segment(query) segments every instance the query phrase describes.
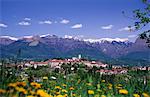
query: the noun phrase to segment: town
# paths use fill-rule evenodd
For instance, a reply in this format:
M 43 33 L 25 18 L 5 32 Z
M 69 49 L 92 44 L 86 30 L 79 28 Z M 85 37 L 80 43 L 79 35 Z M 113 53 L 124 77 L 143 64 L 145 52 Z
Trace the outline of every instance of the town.
M 79 53 L 78 57 L 74 57 L 67 59 L 55 58 L 57 59 L 51 59 L 44 61 L 36 61 L 28 60 L 30 61 L 19 62 L 18 64 L 12 63 L 11 64 L 9 63 L 5 64 L 6 67 L 16 67 L 22 69 L 32 68 L 37 69 L 39 67 L 46 67 L 52 70 L 59 69 L 57 70 L 63 71 L 62 65 L 66 65 L 71 66 L 71 67 L 72 72 L 75 68 L 74 67 L 75 64 L 80 64 L 85 65 L 85 68 L 86 66 L 88 70 L 92 69 L 93 67 L 97 68 L 96 71 L 97 72 L 102 73 L 100 74 L 105 74 L 109 75 L 114 74 L 123 74 L 128 72 L 128 70 L 132 70 L 135 71 L 139 70 L 144 71 L 150 71 L 150 66 L 131 66 L 133 67 L 118 65 L 114 65 L 103 63 L 100 61 L 91 61 L 84 59 L 82 59 L 80 54 Z

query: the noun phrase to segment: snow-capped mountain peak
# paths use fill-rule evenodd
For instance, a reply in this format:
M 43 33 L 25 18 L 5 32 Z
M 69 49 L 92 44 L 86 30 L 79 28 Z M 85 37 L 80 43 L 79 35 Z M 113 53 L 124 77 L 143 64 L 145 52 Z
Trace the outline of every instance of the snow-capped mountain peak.
M 44 37 L 51 36 L 50 34 L 46 34 L 44 35 L 40 35 L 40 37 Z
M 24 36 L 19 39 L 26 38 L 33 38 L 33 36 Z
M 124 43 L 129 42 L 128 38 L 97 38 L 99 39 L 86 38 L 79 36 L 74 36 L 66 35 L 62 38 L 71 39 L 79 40 L 87 42 L 94 43 L 99 42 L 97 43 L 111 42 L 115 42 L 113 41 L 118 42 L 126 42 Z M 13 37 L 9 36 L 0 36 L 0 38 L 8 38 L 8 39 L 16 41 L 20 39 L 38 39 L 46 37 L 52 38 L 53 37 L 58 37 L 56 35 L 44 34 L 46 35 L 42 35 L 30 36 L 25 36 L 18 38 Z
M 0 38 L 5 38 L 16 41 L 19 39 L 14 37 L 8 36 L 0 36 Z
M 66 35 L 62 38 L 71 39 L 78 40 L 82 41 L 83 39 L 83 35 L 74 36 L 68 35 Z
M 83 39 L 84 41 L 93 43 L 97 42 L 102 43 L 106 41 L 111 42 L 115 41 L 118 42 L 128 42 L 129 41 L 128 38 L 101 38 L 99 39 Z

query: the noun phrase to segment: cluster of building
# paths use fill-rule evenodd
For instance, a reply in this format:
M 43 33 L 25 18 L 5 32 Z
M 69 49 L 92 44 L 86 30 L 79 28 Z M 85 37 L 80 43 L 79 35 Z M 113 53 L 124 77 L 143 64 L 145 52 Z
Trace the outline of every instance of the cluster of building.
M 61 65 L 64 64 L 75 64 L 75 63 L 79 64 L 83 64 L 90 68 L 92 68 L 94 66 L 102 69 L 96 71 L 96 72 L 100 72 L 102 74 L 120 74 L 127 73 L 128 70 L 126 69 L 121 68 L 121 66 L 112 66 L 112 67 L 111 71 L 110 69 L 108 70 L 109 65 L 107 64 L 105 64 L 99 61 L 90 61 L 84 60 L 77 58 L 73 58 L 71 59 L 63 59 L 65 60 L 59 59 L 51 59 L 44 62 L 37 62 L 31 61 L 24 64 L 24 67 L 34 67 L 35 69 L 39 66 L 47 66 L 54 69 L 57 68 L 61 68 Z
M 53 69 L 59 68 L 60 69 L 61 69 L 61 65 L 64 64 L 72 65 L 76 63 L 79 64 L 84 64 L 86 67 L 91 68 L 95 66 L 95 67 L 100 68 L 95 72 L 98 72 L 102 74 L 122 74 L 127 73 L 129 69 L 124 67 L 122 66 L 115 65 L 111 66 L 111 69 L 110 66 L 111 65 L 103 63 L 99 61 L 90 61 L 81 59 L 81 55 L 79 55 L 78 58 L 74 57 L 70 59 L 50 59 L 46 61 L 42 62 L 29 61 L 18 65 L 16 66 L 20 68 L 24 68 L 33 67 L 34 69 L 38 68 L 36 67 L 47 66 Z M 140 67 L 137 66 L 130 68 L 132 70 L 150 70 L 150 67 Z
M 93 67 L 93 66 L 106 68 L 108 65 L 109 64 L 105 64 L 99 61 L 98 62 L 94 61 L 89 61 L 85 60 L 87 61 L 80 59 L 75 59 L 71 58 L 73 59 L 63 59 L 65 60 L 59 59 L 51 59 L 47 61 L 43 62 L 33 62 L 35 61 L 25 62 L 27 63 L 23 64 L 23 67 L 32 67 L 37 68 L 39 66 L 48 66 L 52 68 L 61 68 L 61 65 L 64 64 L 75 64 L 75 63 L 87 65 L 85 66 L 89 67 Z

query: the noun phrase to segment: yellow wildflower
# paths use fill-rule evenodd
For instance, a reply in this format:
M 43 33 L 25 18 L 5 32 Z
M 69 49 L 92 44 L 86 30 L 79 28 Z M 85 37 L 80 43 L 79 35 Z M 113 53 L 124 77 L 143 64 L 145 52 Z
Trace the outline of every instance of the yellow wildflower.
M 62 89 L 62 92 L 67 93 L 68 91 L 64 89 Z
M 105 95 L 101 95 L 101 97 L 107 97 Z
M 108 89 L 112 89 L 112 84 L 108 84 Z
M 55 92 L 56 95 L 59 95 L 61 93 L 59 92 Z
M 63 89 L 59 86 L 55 86 L 55 89 Z
M 66 84 L 62 84 L 63 88 L 64 87 L 68 86 Z
M 68 94 L 64 94 L 64 97 L 68 97 Z
M 55 96 L 58 97 L 65 97 L 62 95 L 57 95 L 59 96 Z
M 76 96 L 75 92 L 74 94 L 73 92 L 72 96 Z
M 48 77 L 44 76 L 46 77 L 43 77 L 43 80 L 48 80 Z
M 128 94 L 128 91 L 125 89 L 120 89 L 119 92 L 121 94 Z
M 53 97 L 44 91 L 45 90 L 40 89 L 38 90 L 37 91 L 37 95 L 41 96 L 42 97 Z
M 122 84 L 118 84 L 119 87 L 122 87 Z
M 2 94 L 6 93 L 6 90 L 2 89 L 0 89 L 0 94 Z
M 116 89 L 122 89 L 122 87 L 118 86 L 116 86 Z
M 36 96 L 29 95 L 26 97 L 34 97 Z
M 113 86 L 110 82 L 108 85 L 112 87 Z
M 102 80 L 100 81 L 104 83 L 105 81 L 106 80 Z
M 146 93 L 142 93 L 143 96 L 146 97 L 150 97 L 150 95 Z
M 41 88 L 41 84 L 35 82 L 31 82 L 30 85 L 36 88 Z
M 109 86 L 108 89 L 112 90 L 111 89 L 113 88 Z
M 15 83 L 9 83 L 8 86 L 11 87 L 16 87 L 18 85 Z
M 69 88 L 70 90 L 74 90 L 74 88 L 72 87 Z
M 79 84 L 81 82 L 80 78 L 77 82 Z
M 30 90 L 30 94 L 34 95 L 35 93 L 35 92 Z
M 92 95 L 93 93 L 94 95 L 94 91 L 92 90 L 88 90 L 88 94 Z
M 18 86 L 22 86 L 22 87 L 26 86 L 26 83 L 24 82 L 16 82 L 17 87 Z
M 92 83 L 87 83 L 88 86 L 92 86 Z
M 140 97 L 140 95 L 138 94 L 133 94 L 133 97 Z
M 27 94 L 27 92 L 24 88 L 20 87 L 16 87 L 15 89 L 19 92 L 22 92 L 23 94 Z

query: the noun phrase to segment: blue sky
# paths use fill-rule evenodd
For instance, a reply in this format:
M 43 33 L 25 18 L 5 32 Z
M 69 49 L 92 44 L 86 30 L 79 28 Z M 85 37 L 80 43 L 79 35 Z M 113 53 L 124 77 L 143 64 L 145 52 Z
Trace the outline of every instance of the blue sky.
M 134 9 L 143 8 L 144 6 L 141 2 L 141 0 L 0 0 L 0 29 L 1 35 L 7 35 L 17 37 L 32 35 L 53 34 L 58 36 L 63 37 L 66 35 L 77 36 L 81 36 L 85 38 L 129 38 L 132 42 L 135 38 L 141 31 L 133 32 L 128 31 L 128 30 L 127 26 L 133 24 L 133 20 L 130 19 L 123 16 L 121 12 L 125 11 L 128 16 L 132 16 L 132 12 Z

